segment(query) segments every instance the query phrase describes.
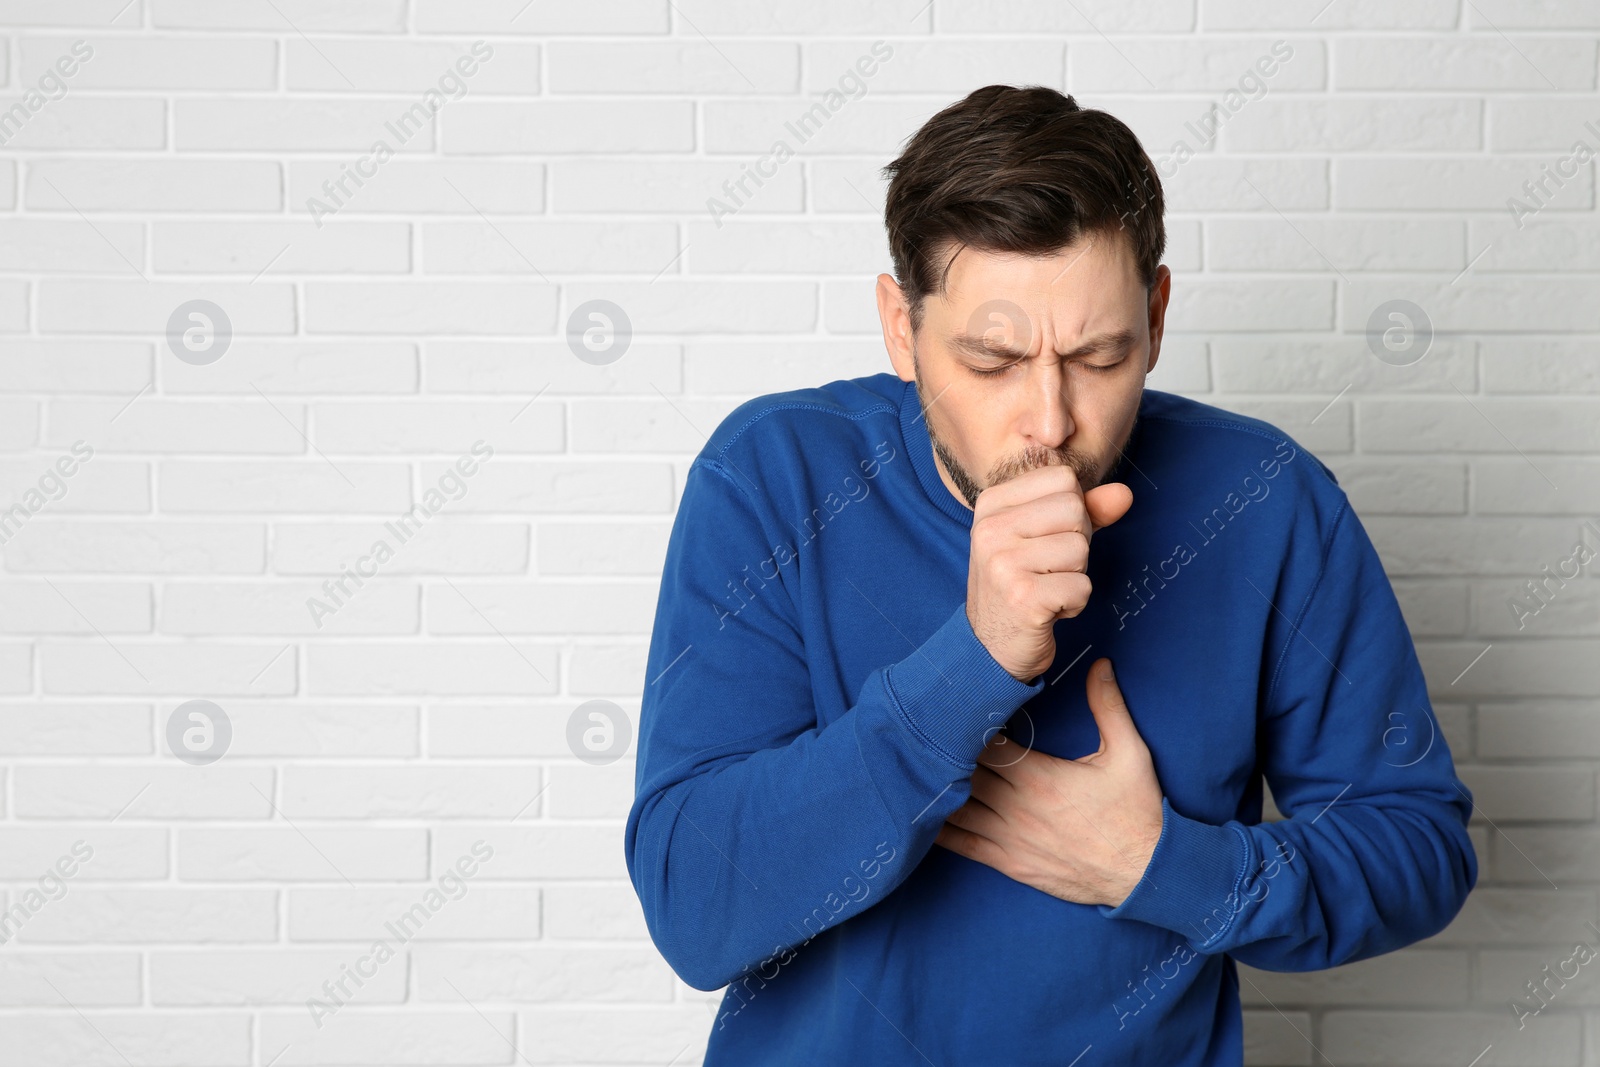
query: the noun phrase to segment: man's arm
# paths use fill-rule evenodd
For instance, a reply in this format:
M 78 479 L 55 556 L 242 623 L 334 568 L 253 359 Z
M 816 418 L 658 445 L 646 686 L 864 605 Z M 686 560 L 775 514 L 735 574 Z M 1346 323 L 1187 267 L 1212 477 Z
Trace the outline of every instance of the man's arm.
M 833 663 L 807 663 L 825 649 L 806 650 L 787 583 L 813 558 L 760 568 L 788 535 L 773 515 L 770 529 L 737 474 L 704 456 L 692 464 L 669 542 L 649 652 L 641 716 L 635 796 L 625 829 L 626 862 L 653 940 L 674 971 L 695 989 L 715 989 L 814 936 L 874 905 L 905 879 L 931 846 L 946 816 L 968 798 L 972 768 L 986 741 L 1044 682 L 1022 683 L 1005 671 L 975 637 L 962 602 L 952 603 L 948 620 L 930 635 L 910 635 L 905 658 L 872 671 L 848 712 L 818 729 L 809 670 L 831 671 Z M 859 613 L 863 628 L 888 625 L 863 601 Z
M 1144 921 L 1183 934 L 1197 952 L 1226 952 L 1256 968 L 1286 972 L 1323 969 L 1392 951 L 1439 932 L 1456 916 L 1477 879 L 1477 859 L 1466 829 L 1472 808 L 1471 794 L 1456 776 L 1447 743 L 1437 728 L 1412 640 L 1374 547 L 1342 491 L 1320 574 L 1305 603 L 1277 605 L 1294 623 L 1277 663 L 1261 717 L 1259 740 L 1263 770 L 1284 820 L 1250 826 L 1234 821 L 1216 827 L 1183 816 L 1164 799 L 1164 826 L 1144 878 L 1119 906 L 1100 910 L 1111 917 Z

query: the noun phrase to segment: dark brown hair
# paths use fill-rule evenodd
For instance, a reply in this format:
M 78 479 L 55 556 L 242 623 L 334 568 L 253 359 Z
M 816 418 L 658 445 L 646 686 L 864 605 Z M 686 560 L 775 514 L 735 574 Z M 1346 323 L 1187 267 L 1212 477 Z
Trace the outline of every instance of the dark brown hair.
M 994 84 L 978 89 L 934 115 L 912 136 L 899 157 L 882 169 L 890 180 L 886 198 L 885 220 L 896 279 L 907 299 L 913 331 L 920 329 L 925 297 L 943 293 L 950 264 L 964 245 L 981 251 L 1048 255 L 1090 233 L 1127 232 L 1143 284 L 1151 288 L 1165 247 L 1164 205 L 1159 174 L 1134 134 L 1123 122 L 1105 111 L 1081 108 L 1073 98 L 1048 87 Z

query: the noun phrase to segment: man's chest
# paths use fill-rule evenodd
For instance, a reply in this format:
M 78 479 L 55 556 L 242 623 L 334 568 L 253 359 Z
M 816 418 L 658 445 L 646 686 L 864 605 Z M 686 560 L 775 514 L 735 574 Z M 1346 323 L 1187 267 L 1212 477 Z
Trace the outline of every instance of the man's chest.
M 1271 602 L 1276 563 L 1258 542 L 1188 539 L 1182 547 L 1132 524 L 1125 530 L 1109 528 L 1094 535 L 1088 572 L 1095 589 L 1083 613 L 1054 623 L 1056 654 L 1041 691 L 996 728 L 1028 747 L 1067 759 L 1095 752 L 1100 741 L 1084 690 L 1088 667 L 1102 656 L 1111 658 L 1136 726 L 1150 749 L 1163 788 L 1184 813 L 1221 822 L 1234 817 L 1256 779 L 1258 705 L 1272 657 L 1267 647 L 1269 620 L 1282 607 Z M 820 725 L 826 725 L 852 708 L 872 671 L 920 653 L 920 644 L 966 602 L 968 532 L 952 528 L 901 530 L 891 524 L 880 528 L 872 554 L 818 552 L 804 571 L 803 635 Z

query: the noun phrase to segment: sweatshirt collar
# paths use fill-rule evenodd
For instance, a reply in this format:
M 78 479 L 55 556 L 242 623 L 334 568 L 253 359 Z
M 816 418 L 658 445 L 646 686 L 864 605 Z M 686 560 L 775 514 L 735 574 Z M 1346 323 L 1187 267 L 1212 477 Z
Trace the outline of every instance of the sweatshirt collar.
M 900 406 L 900 418 L 903 436 L 919 481 L 928 497 L 937 508 L 968 529 L 972 526 L 974 512 L 955 496 L 945 484 L 939 474 L 929 435 L 918 398 L 915 381 L 903 383 L 903 393 Z

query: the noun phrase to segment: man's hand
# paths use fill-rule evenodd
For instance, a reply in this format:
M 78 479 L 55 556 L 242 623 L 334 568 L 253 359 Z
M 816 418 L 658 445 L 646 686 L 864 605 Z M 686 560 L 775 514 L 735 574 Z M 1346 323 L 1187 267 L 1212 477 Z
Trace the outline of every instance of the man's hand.
M 1049 668 L 1057 652 L 1052 625 L 1059 619 L 1075 617 L 1085 608 L 1092 588 L 1086 573 L 1090 540 L 1095 531 L 1117 521 L 1132 504 L 1132 491 L 1123 483 L 1108 483 L 1083 493 L 1072 466 L 1056 465 L 1035 468 L 981 492 L 977 498 L 970 540 L 966 611 L 975 635 L 998 663 L 1018 681 L 1028 682 Z
M 1027 748 L 1000 733 L 984 749 L 972 778 L 971 799 L 949 816 L 934 842 L 1059 899 L 1085 904 L 1119 905 L 1140 881 L 1163 829 L 1162 793 L 1148 748 L 1137 731 L 1106 657 L 1092 663 L 1087 681 L 1088 703 L 1100 732 L 1101 746 L 1096 752 L 1070 761 Z

